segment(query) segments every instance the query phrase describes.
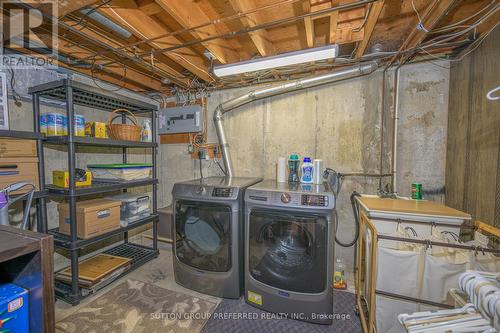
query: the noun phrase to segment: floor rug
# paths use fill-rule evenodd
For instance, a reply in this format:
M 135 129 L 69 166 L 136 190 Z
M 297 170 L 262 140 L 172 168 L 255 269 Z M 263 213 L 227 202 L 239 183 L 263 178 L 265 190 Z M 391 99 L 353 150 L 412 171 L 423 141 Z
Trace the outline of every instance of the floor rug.
M 157 332 L 168 333 L 193 333 L 200 332 L 215 308 L 217 304 L 181 293 L 165 289 L 149 283 L 129 279 L 110 290 L 98 298 L 83 307 L 56 324 L 57 332 L 71 333 L 75 332 L 82 333 L 104 332 L 109 333 L 134 333 L 142 332 L 153 333 Z
M 236 300 L 224 299 L 215 310 L 212 316 L 203 329 L 203 333 L 234 332 L 243 333 L 266 332 L 304 333 L 302 332 L 315 333 L 358 333 L 362 332 L 361 325 L 358 317 L 355 313 L 355 295 L 348 292 L 335 291 L 334 296 L 334 314 L 337 316 L 332 325 L 326 325 L 314 324 L 296 320 L 279 318 L 273 318 L 271 314 L 248 305 L 243 298 Z M 229 313 L 231 316 L 245 319 L 224 319 L 224 313 L 227 318 Z

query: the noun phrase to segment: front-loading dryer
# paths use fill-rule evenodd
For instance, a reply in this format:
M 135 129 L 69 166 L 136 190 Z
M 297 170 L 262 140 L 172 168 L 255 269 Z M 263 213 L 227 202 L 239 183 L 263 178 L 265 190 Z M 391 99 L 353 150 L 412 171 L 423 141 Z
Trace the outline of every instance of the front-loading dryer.
M 260 181 L 262 179 L 237 177 L 230 178 L 222 177 L 209 177 L 174 184 L 173 192 L 174 226 L 173 263 L 175 281 L 186 288 L 210 295 L 227 298 L 239 298 L 243 290 L 244 279 L 243 274 L 244 267 L 243 263 L 244 199 L 243 192 L 247 187 Z
M 335 197 L 326 185 L 279 183 L 273 180 L 266 180 L 248 188 L 245 193 L 245 298 L 247 303 L 264 310 L 285 315 L 289 318 L 325 324 L 333 323 L 333 291 L 332 287 L 335 229 Z

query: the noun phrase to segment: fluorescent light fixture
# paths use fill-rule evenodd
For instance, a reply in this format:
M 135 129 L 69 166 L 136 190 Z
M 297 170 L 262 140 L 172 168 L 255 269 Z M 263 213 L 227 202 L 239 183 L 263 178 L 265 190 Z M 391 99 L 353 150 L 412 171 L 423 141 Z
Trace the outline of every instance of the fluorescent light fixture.
M 213 70 L 215 75 L 218 77 L 223 77 L 233 75 L 270 69 L 306 63 L 335 58 L 338 54 L 338 44 L 334 44 L 321 47 L 308 49 L 286 53 L 274 56 L 266 57 L 230 64 L 215 66 Z

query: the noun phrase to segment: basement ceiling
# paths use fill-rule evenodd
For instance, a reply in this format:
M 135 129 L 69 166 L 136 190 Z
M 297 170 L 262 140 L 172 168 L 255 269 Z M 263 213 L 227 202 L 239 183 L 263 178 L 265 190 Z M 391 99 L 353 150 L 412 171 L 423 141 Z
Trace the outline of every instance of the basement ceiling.
M 376 59 L 388 65 L 424 58 L 432 60 L 459 56 L 473 49 L 500 21 L 499 0 L 381 0 L 162 0 L 59 0 L 58 41 L 58 64 L 102 80 L 140 92 L 154 91 L 168 93 L 175 89 L 205 89 L 224 88 L 300 77 L 363 61 Z M 333 43 L 340 44 L 340 57 L 334 61 L 311 64 L 221 79 L 212 74 L 213 65 L 230 63 L 326 45 Z M 42 26 L 37 29 L 41 35 L 47 27 Z

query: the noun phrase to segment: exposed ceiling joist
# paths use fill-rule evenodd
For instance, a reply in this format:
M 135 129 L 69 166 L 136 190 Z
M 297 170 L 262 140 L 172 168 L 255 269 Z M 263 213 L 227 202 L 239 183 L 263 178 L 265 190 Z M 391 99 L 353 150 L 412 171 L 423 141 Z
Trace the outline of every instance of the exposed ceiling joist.
M 210 21 L 209 17 L 201 9 L 196 2 L 192 1 L 164 0 L 156 0 L 156 2 L 180 24 L 185 28 L 191 28 Z M 203 43 L 203 44 L 222 64 L 237 62 L 241 60 L 239 55 L 226 40 L 222 39 L 212 41 Z M 219 33 L 214 25 L 210 25 L 202 28 L 191 31 L 192 35 L 200 39 L 218 35 Z
M 306 39 L 306 43 L 308 48 L 314 47 L 315 40 L 314 27 L 314 22 L 311 16 L 309 16 L 304 18 L 304 23 Z M 310 0 L 304 0 L 302 4 L 303 12 L 304 14 L 312 12 L 311 11 L 311 7 Z
M 364 31 L 364 35 L 363 39 L 358 46 L 355 54 L 355 58 L 359 58 L 362 57 L 367 47 L 381 12 L 384 5 L 384 0 L 380 0 L 372 4 L 365 24 Z
M 336 41 L 339 16 L 339 11 L 335 11 L 330 14 L 329 37 L 329 43 L 333 45 Z M 339 0 L 332 0 L 331 2 L 331 6 L 333 7 L 338 5 L 339 4 Z
M 137 0 L 138 7 L 140 10 L 151 16 L 163 12 L 163 8 L 153 0 L 139 0 L 138 2 Z
M 156 68 L 162 73 L 158 73 L 159 76 L 165 77 L 177 84 L 186 87 L 189 83 L 188 79 L 184 78 L 182 74 L 178 71 L 167 64 L 163 61 L 157 61 L 152 63 L 152 67 Z M 98 33 L 86 27 L 87 28 L 80 29 L 80 32 L 86 36 L 87 36 L 90 41 L 97 41 L 108 45 L 115 48 L 120 48 L 123 44 L 112 37 L 112 34 L 107 34 L 105 37 Z M 64 22 L 70 25 L 74 25 L 76 22 L 69 20 L 67 20 Z M 140 45 L 141 49 L 143 49 L 144 45 Z M 130 62 L 127 64 L 130 65 Z M 92 54 L 89 55 L 92 56 Z
M 421 14 L 422 22 L 418 22 L 418 16 L 417 19 L 417 23 L 414 28 L 398 50 L 401 52 L 415 49 L 427 36 L 430 31 L 436 27 L 439 22 L 449 11 L 453 5 L 457 4 L 461 0 L 435 0 L 426 7 L 425 13 Z M 397 54 L 391 59 L 390 64 L 391 64 L 396 60 L 398 55 Z
M 160 35 L 166 35 L 170 32 L 164 27 L 139 9 L 132 9 L 116 7 L 111 8 L 106 6 L 98 10 L 109 18 L 131 30 L 134 35 L 140 39 L 149 39 L 154 38 Z M 207 66 L 202 58 L 191 49 L 186 47 L 175 51 L 164 54 L 203 80 L 210 82 L 214 80 L 210 74 Z M 148 43 L 155 48 L 164 48 L 182 44 L 182 42 L 174 36 L 167 36 Z
M 73 12 L 77 10 L 93 4 L 98 0 L 64 0 L 62 1 L 57 1 L 58 5 L 58 11 L 57 16 L 61 17 L 69 13 Z
M 270 40 L 266 30 L 262 29 L 262 30 L 253 31 L 249 33 L 251 39 L 261 56 L 269 56 L 277 53 L 273 44 Z M 236 12 L 240 13 L 247 12 L 256 8 L 256 3 L 252 0 L 229 0 L 232 7 Z M 253 27 L 261 23 L 261 20 L 258 13 L 251 13 L 241 18 L 240 20 L 245 27 Z
M 137 83 L 152 90 L 161 91 L 165 89 L 162 85 L 160 81 L 156 79 L 144 74 L 139 71 L 133 69 L 118 65 L 114 65 L 102 69 L 90 74 L 96 75 L 96 73 L 108 72 L 114 74 L 119 77 L 123 77 L 123 78 Z M 83 58 L 87 56 L 92 54 L 92 51 L 87 50 L 72 43 L 59 39 L 59 49 L 62 53 L 72 55 L 72 57 L 76 59 Z

